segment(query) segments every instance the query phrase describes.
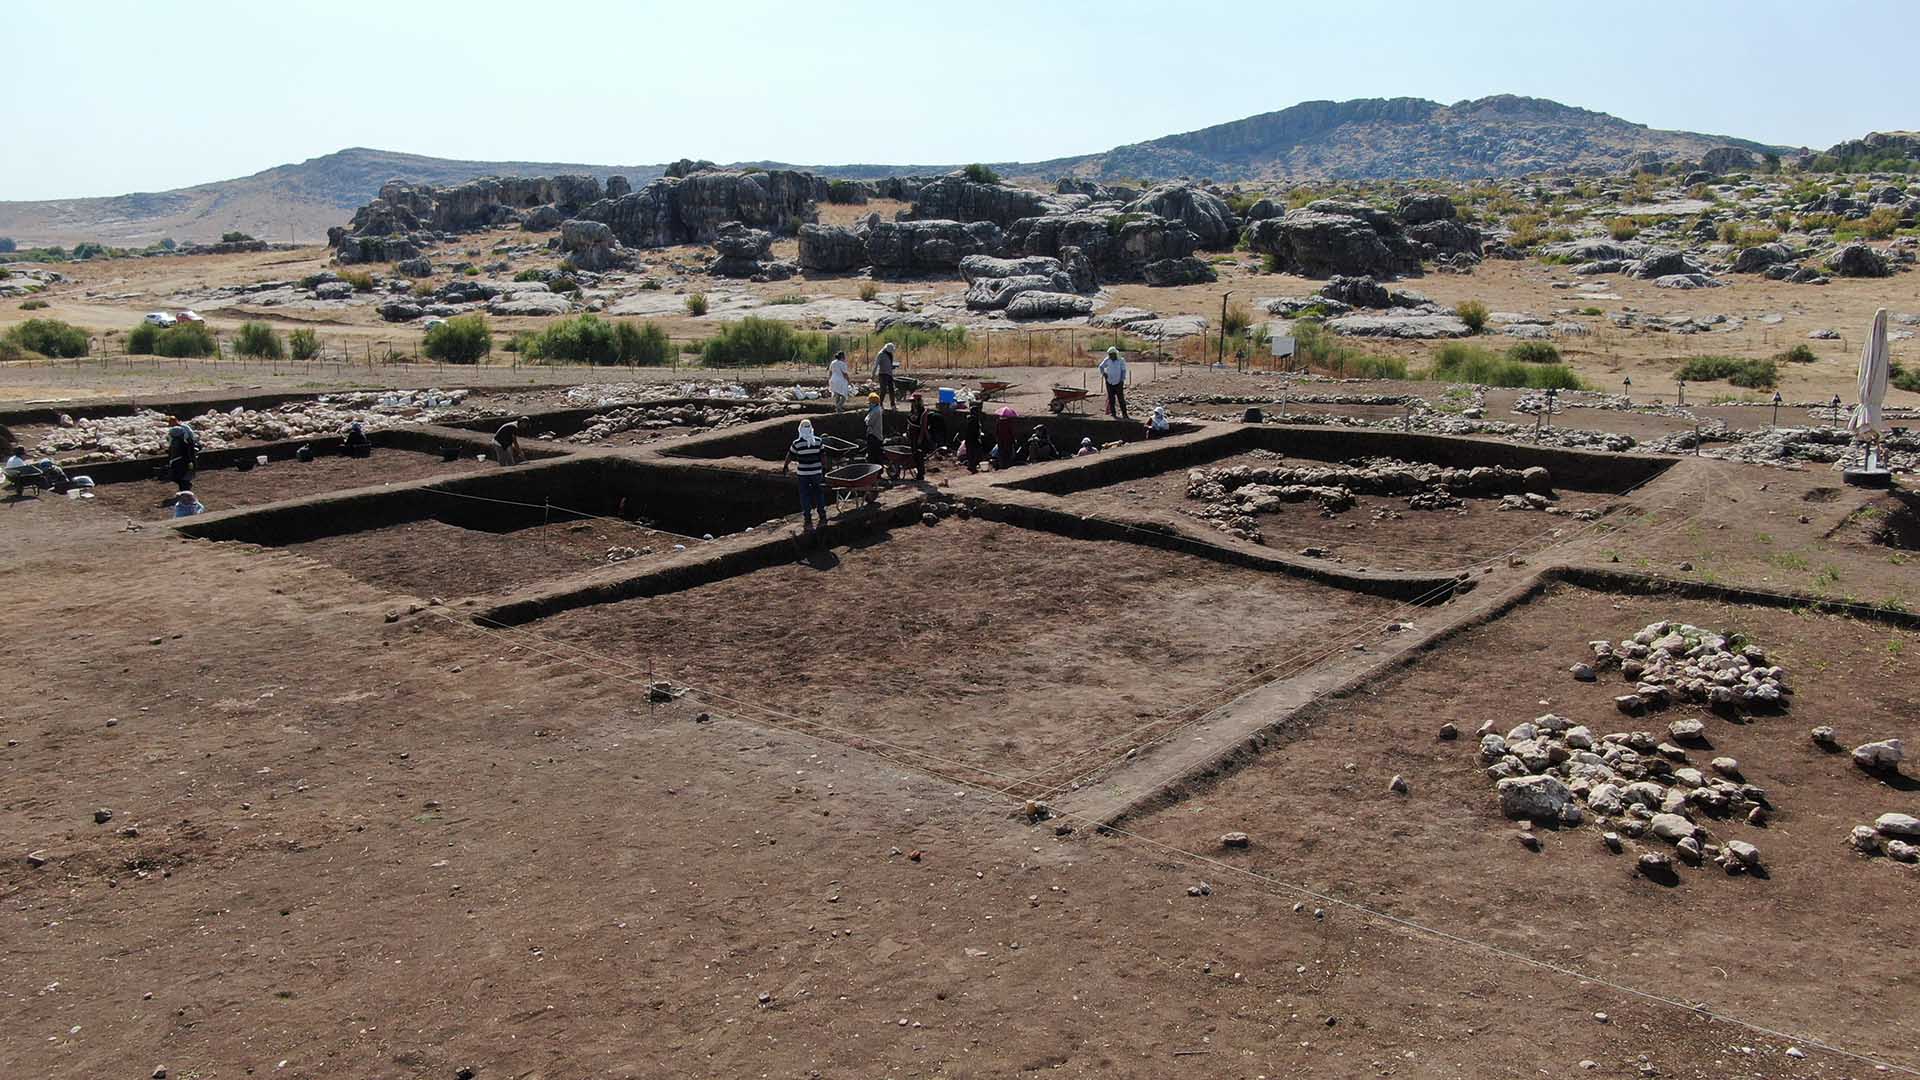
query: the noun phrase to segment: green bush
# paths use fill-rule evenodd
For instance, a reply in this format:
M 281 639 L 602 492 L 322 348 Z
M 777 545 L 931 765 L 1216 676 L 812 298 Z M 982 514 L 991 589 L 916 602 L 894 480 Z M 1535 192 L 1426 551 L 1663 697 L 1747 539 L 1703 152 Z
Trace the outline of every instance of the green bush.
M 265 323 L 249 321 L 242 323 L 234 337 L 232 346 L 235 353 L 244 357 L 277 360 L 284 356 L 284 347 L 279 335 Z
M 551 279 L 548 283 L 550 291 L 557 293 L 577 293 L 580 288 L 575 278 L 566 274 L 560 274 Z
M 39 299 L 30 299 L 22 302 L 18 307 L 22 310 L 42 310 L 49 306 L 47 301 Z
M 1273 252 L 1268 252 L 1262 255 L 1261 264 L 1262 272 L 1276 274 L 1283 272 L 1284 264 L 1280 256 Z
M 515 274 L 513 281 L 518 282 L 540 282 L 545 280 L 545 272 L 538 269 L 530 268 L 522 270 Z
M 356 292 L 365 293 L 373 291 L 375 283 L 372 273 L 364 270 L 340 270 L 337 275 L 341 280 L 351 284 Z
M 620 363 L 639 366 L 655 366 L 669 363 L 674 357 L 672 343 L 664 330 L 652 322 L 633 323 L 624 321 L 614 324 L 617 347 L 617 358 Z
M 1897 363 L 1893 363 L 1890 370 L 1890 382 L 1893 387 L 1904 391 L 1920 393 L 1920 370 L 1907 370 Z
M 1780 362 L 1793 363 L 1813 363 L 1818 359 L 1812 348 L 1804 343 L 1799 343 L 1779 354 L 1775 359 Z
M 909 354 L 926 350 L 943 351 L 949 349 L 959 351 L 965 349 L 967 333 L 964 327 L 957 326 L 939 329 L 927 329 L 896 325 L 876 337 L 877 347 L 888 342 L 894 343 L 899 350 Z
M 1778 383 L 1778 369 L 1774 359 L 1754 359 L 1709 355 L 1692 357 L 1685 361 L 1675 373 L 1676 379 L 1692 382 L 1715 381 L 1724 380 L 1736 386 L 1751 388 L 1772 388 Z
M 877 284 L 871 281 L 866 281 L 861 283 L 858 289 L 858 296 L 862 301 L 871 302 L 875 300 L 878 291 Z
M 1513 359 L 1480 347 L 1457 342 L 1442 345 L 1436 352 L 1431 366 L 1424 377 L 1438 381 L 1462 382 L 1489 386 L 1542 389 L 1582 389 L 1584 385 L 1571 369 L 1560 363 L 1535 363 Z
M 422 351 L 429 357 L 446 363 L 463 364 L 476 364 L 489 353 L 491 345 L 491 331 L 485 316 L 477 313 L 451 318 L 429 330 L 422 343 Z
M 621 364 L 645 366 L 665 364 L 674 358 L 673 346 L 665 331 L 653 323 L 609 322 L 590 313 L 555 322 L 537 334 L 517 333 L 505 348 L 536 360 L 604 365 Z
M 1477 300 L 1465 300 L 1456 305 L 1455 313 L 1467 326 L 1470 332 L 1477 334 L 1483 329 L 1489 316 L 1489 311 L 1485 304 Z
M 1295 360 L 1307 368 L 1346 378 L 1375 379 L 1404 379 L 1409 375 L 1405 361 L 1397 357 L 1366 354 L 1342 342 L 1317 319 L 1300 318 L 1295 320 L 1293 332 L 1296 340 Z
M 227 243 L 249 242 L 254 240 L 255 238 L 249 234 L 241 231 L 229 231 L 222 234 L 220 242 Z
M 291 332 L 288 338 L 289 351 L 292 359 L 299 361 L 311 360 L 319 354 L 320 349 L 318 337 L 314 330 L 302 328 Z
M 48 319 L 31 319 L 17 325 L 6 333 L 5 339 L 21 349 L 52 358 L 73 358 L 87 355 L 89 351 L 89 336 L 87 331 L 58 320 Z
M 966 165 L 962 171 L 966 179 L 975 183 L 984 184 L 996 184 L 1000 182 L 1000 176 L 986 165 L 978 163 Z
M 704 293 L 696 291 L 687 295 L 684 302 L 686 309 L 691 316 L 704 316 L 708 310 L 708 300 Z
M 84 242 L 75 246 L 72 253 L 74 259 L 83 261 L 108 256 L 110 253 L 108 248 L 101 244 L 93 242 Z
M 1252 324 L 1253 317 L 1250 309 L 1244 305 L 1234 304 L 1225 311 L 1221 327 L 1229 337 L 1243 335 Z
M 1631 217 L 1620 216 L 1610 219 L 1607 223 L 1608 234 L 1616 241 L 1626 241 L 1635 238 L 1639 232 L 1639 228 L 1636 222 Z
M 182 322 L 165 329 L 144 322 L 128 333 L 125 343 L 126 352 L 136 355 L 154 355 L 172 358 L 198 358 L 212 356 L 216 351 L 216 343 L 212 332 L 202 323 Z
M 1526 363 L 1555 364 L 1561 362 L 1561 357 L 1556 347 L 1550 343 L 1542 341 L 1521 341 L 1508 348 L 1507 355 L 1510 359 Z
M 1600 316 L 1604 315 L 1604 310 L 1596 306 L 1589 306 L 1580 309 L 1579 314 L 1586 316 Z
M 824 365 L 840 343 L 840 339 L 816 332 L 797 331 L 788 323 L 748 316 L 737 322 L 725 325 L 719 333 L 702 343 L 701 356 L 704 363 L 713 367 L 758 365 L 803 364 Z M 886 336 L 902 348 L 909 348 L 906 334 L 889 331 Z

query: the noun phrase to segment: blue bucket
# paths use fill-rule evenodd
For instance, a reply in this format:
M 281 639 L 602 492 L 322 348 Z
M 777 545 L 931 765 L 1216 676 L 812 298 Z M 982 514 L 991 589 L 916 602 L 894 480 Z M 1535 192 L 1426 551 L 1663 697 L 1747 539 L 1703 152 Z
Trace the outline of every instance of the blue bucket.
M 947 387 L 939 387 L 937 393 L 937 402 L 941 405 L 951 406 L 957 404 L 957 392 L 955 388 Z

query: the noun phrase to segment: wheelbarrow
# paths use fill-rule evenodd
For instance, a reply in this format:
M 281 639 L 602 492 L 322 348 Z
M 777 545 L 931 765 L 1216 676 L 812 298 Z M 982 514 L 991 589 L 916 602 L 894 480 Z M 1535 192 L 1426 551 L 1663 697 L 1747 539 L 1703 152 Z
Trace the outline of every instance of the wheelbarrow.
M 825 481 L 835 500 L 837 511 L 844 512 L 857 501 L 870 507 L 877 502 L 880 494 L 880 482 L 884 469 L 880 464 L 853 464 L 840 467 L 825 473 Z
M 1009 381 L 995 380 L 981 380 L 979 384 L 979 396 L 981 401 L 991 401 L 997 396 L 1004 393 L 1015 385 Z
M 907 471 L 915 467 L 915 456 L 912 447 L 903 443 L 889 443 L 883 446 L 883 459 L 888 480 L 897 480 Z
M 894 387 L 899 394 L 909 395 L 918 390 L 920 386 L 920 380 L 915 377 L 895 375 L 894 380 Z
M 844 462 L 848 460 L 854 455 L 864 451 L 863 445 L 833 436 L 829 435 L 821 437 L 822 448 L 826 457 L 834 461 Z
M 1064 414 L 1069 412 L 1084 413 L 1086 404 L 1090 391 L 1084 388 L 1054 385 L 1052 389 L 1052 398 L 1048 407 L 1053 414 Z

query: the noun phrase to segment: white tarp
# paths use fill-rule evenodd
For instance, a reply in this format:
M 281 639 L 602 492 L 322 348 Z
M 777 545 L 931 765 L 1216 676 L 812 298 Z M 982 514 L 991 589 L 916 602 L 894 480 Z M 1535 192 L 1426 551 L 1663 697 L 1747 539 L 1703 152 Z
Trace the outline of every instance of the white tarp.
M 1857 438 L 1866 437 L 1884 430 L 1882 407 L 1888 386 L 1890 367 L 1887 331 L 1887 310 L 1883 308 L 1877 311 L 1860 360 L 1858 375 L 1859 402 L 1848 419 L 1848 430 Z

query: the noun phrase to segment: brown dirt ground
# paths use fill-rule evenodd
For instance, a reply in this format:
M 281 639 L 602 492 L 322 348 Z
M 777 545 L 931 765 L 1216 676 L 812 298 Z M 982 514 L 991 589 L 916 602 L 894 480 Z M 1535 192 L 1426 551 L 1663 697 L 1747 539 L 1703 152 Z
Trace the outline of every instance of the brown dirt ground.
M 1184 1075 L 1354 1077 L 1863 1077 L 1872 1067 L 1728 1024 L 1370 921 L 1332 904 L 1324 921 L 1289 912 L 1299 894 L 1136 838 L 1028 827 L 1017 802 L 986 797 L 954 776 L 686 699 L 650 709 L 632 667 L 578 663 L 541 639 L 447 621 L 437 607 L 386 624 L 393 596 L 326 562 L 279 549 L 194 541 L 52 498 L 7 508 L 0 602 L 43 663 L 11 663 L 0 676 L 0 942 L 11 978 L 0 989 L 0 1057 L 19 1075 L 93 1079 L 166 1065 L 172 1077 L 447 1077 L 463 1065 L 486 1077 Z M 1388 815 L 1431 810 L 1456 759 L 1409 767 L 1438 715 L 1397 722 L 1417 737 L 1348 753 L 1307 749 L 1302 802 L 1338 783 L 1358 784 L 1360 820 L 1325 817 L 1292 848 L 1285 818 L 1255 829 L 1254 860 L 1284 872 L 1336 865 L 1361 900 L 1432 906 L 1547 958 L 1640 979 L 1799 1030 L 1829 1031 L 1917 1066 L 1904 956 L 1913 950 L 1890 865 L 1844 862 L 1824 822 L 1864 781 L 1836 763 L 1793 757 L 1818 714 L 1910 716 L 1910 670 L 1887 669 L 1890 635 L 1810 618 L 1806 634 L 1779 633 L 1807 673 L 1790 717 L 1728 732 L 1729 748 L 1772 774 L 1784 818 L 1759 841 L 1780 871 L 1768 882 L 1687 876 L 1679 890 L 1642 897 L 1616 863 L 1555 832 L 1537 866 L 1502 844 L 1477 773 L 1451 789 L 1462 859 L 1376 859 L 1370 846 L 1428 826 Z M 1114 687 L 1204 682 L 1194 672 L 1245 646 L 1236 623 L 1310 637 L 1312 613 L 1340 595 L 1316 589 L 1264 604 L 1247 575 L 1129 548 L 1124 562 L 1073 552 L 1113 581 L 1066 596 L 1013 550 L 975 573 L 990 599 L 1015 584 L 1051 627 L 972 640 L 983 686 L 1024 685 L 1046 715 L 1083 715 Z M 1920 604 L 1898 551 L 1857 535 L 1859 506 L 1826 472 L 1763 469 L 1690 461 L 1643 490 L 1650 512 L 1551 556 L 1606 563 L 1610 546 L 1633 568 Z M 840 677 L 888 665 L 841 625 L 876 626 L 919 649 L 909 584 L 937 587 L 953 576 L 954 524 L 837 554 L 842 569 L 782 568 L 712 587 L 708 624 L 731 625 L 718 595 L 739 599 L 752 640 L 680 620 L 721 687 L 767 685 L 841 725 L 867 724 L 911 682 Z M 1635 905 L 1637 957 L 1568 940 L 1558 928 L 1590 906 L 1610 920 Z M 1532 689 L 1486 652 L 1431 710 L 1487 711 L 1480 684 Z M 1033 674 L 1030 642 L 1069 645 L 1070 662 L 1120 649 L 1132 664 Z M 930 672 L 960 696 L 973 652 L 927 648 Z M 1412 803 L 1367 804 L 1389 768 L 1410 774 Z M 0 372 L 0 391 L 22 398 L 47 392 L 41 369 Z M 1289 762 L 1283 746 L 1228 783 Z M 1208 573 L 1231 595 L 1197 610 Z M 1153 625 L 1169 594 L 1188 622 Z M 144 393 L 174 379 L 154 367 L 137 375 Z M 1606 630 L 1641 615 L 1605 602 Z M 1848 674 L 1860 700 L 1823 697 Z M 921 724 L 940 703 L 883 720 Z M 792 653 L 833 661 L 797 675 Z M 1214 652 L 1172 664 L 1167 645 Z M 607 640 L 645 640 L 611 619 Z M 1834 887 L 1809 880 L 1832 863 Z
M 1263 546 L 1291 553 L 1310 546 L 1326 549 L 1331 560 L 1373 570 L 1428 570 L 1458 568 L 1523 547 L 1539 549 L 1587 526 L 1572 517 L 1531 512 L 1497 511 L 1498 499 L 1465 499 L 1465 512 L 1409 510 L 1405 498 L 1362 495 L 1351 510 L 1324 517 L 1315 501 L 1283 505 L 1278 512 L 1258 516 Z M 1078 511 L 1147 519 L 1213 532 L 1213 524 L 1188 512 L 1204 505 L 1186 495 L 1188 469 L 1178 469 L 1148 477 L 1103 486 L 1061 497 Z M 1604 513 L 1621 503 L 1615 496 L 1561 490 L 1556 505 L 1567 510 L 1595 509 Z M 1271 457 L 1244 454 L 1225 457 L 1207 467 L 1275 464 Z
M 1817 1036 L 1908 1059 L 1920 1051 L 1920 1027 L 1901 1003 L 1914 1000 L 1906 957 L 1920 941 L 1906 913 L 1920 881 L 1913 867 L 1857 857 L 1845 844 L 1848 830 L 1891 810 L 1914 811 L 1920 782 L 1879 782 L 1807 740 L 1810 726 L 1832 724 L 1846 744 L 1913 733 L 1916 634 L 1869 623 L 1769 609 L 1615 596 L 1562 586 L 1549 597 L 1465 634 L 1396 675 L 1322 706 L 1249 767 L 1137 826 L 1150 837 L 1196 851 L 1235 829 L 1255 838 L 1251 851 L 1222 855 L 1234 866 L 1279 876 L 1465 936 L 1768 1023 L 1805 1023 Z M 1550 710 L 1601 732 L 1644 729 L 1662 736 L 1670 719 L 1706 717 L 1711 748 L 1691 753 L 1702 770 L 1711 756 L 1732 756 L 1779 808 L 1768 827 L 1708 821 L 1715 840 L 1746 839 L 1760 847 L 1769 877 L 1727 877 L 1718 868 L 1683 869 L 1678 886 L 1666 887 L 1632 874 L 1635 850 L 1667 846 L 1651 837 L 1615 857 L 1600 844 L 1600 825 L 1543 832 L 1539 855 L 1521 849 L 1477 760 L 1473 730 L 1486 719 L 1502 730 Z M 1732 723 L 1680 706 L 1635 721 L 1619 715 L 1611 700 L 1624 684 L 1616 671 L 1593 685 L 1574 682 L 1565 671 L 1595 637 L 1620 638 L 1665 617 L 1745 632 L 1787 668 L 1795 691 L 1789 712 Z M 1387 781 L 1398 773 L 1412 784 L 1409 798 L 1387 794 Z M 1447 721 L 1463 731 L 1457 742 L 1439 741 L 1434 732 Z M 1793 1004 L 1818 998 L 1818 1014 L 1806 1015 Z
M 640 657 L 675 678 L 843 729 L 840 737 L 899 746 L 998 788 L 1112 737 L 1124 739 L 1125 733 L 1296 653 L 1317 638 L 1383 616 L 1393 604 L 1184 556 L 1112 542 L 1082 542 L 985 522 L 950 519 L 934 530 L 908 529 L 823 562 L 801 562 L 682 592 L 566 613 L 536 626 L 539 634 L 633 661 Z M 791 657 L 787 664 L 740 663 L 743 657 Z
M 669 552 L 681 539 L 632 524 L 606 519 L 554 523 L 501 533 L 465 528 L 432 519 L 288 545 L 288 550 L 335 565 L 353 576 L 378 587 L 420 597 L 453 597 L 504 593 L 541 580 L 608 564 L 607 549 L 616 546 L 650 549 L 654 556 Z M 624 561 L 637 564 L 645 555 Z
M 1724 1076 L 1732 1061 L 1798 1076 L 1852 1075 L 1847 1062 L 1782 1058 L 1785 1044 L 1348 918 L 1290 919 L 1287 894 L 1224 882 L 1205 900 L 1184 893 L 1206 871 L 1147 847 L 1081 833 L 1062 838 L 1013 822 L 1007 805 L 850 750 L 723 718 L 698 726 L 681 705 L 646 710 L 635 687 L 527 652 L 511 640 L 421 617 L 383 627 L 381 595 L 330 569 L 267 551 L 81 528 L 53 550 L 42 527 L 12 546 L 1 584 L 12 616 L 72 650 L 85 676 L 56 680 L 8 666 L 0 828 L 13 851 L 45 849 L 47 867 L 0 861 L 0 913 L 11 979 L 0 1051 L 21 1075 L 92 1078 L 166 1065 L 171 1076 L 446 1077 L 466 1065 L 482 1076 L 1008 1076 L 1026 1072 L 1163 1078 L 1201 1057 L 1225 1075 L 1508 1077 L 1571 1072 L 1582 1057 L 1606 1063 L 1602 1076 L 1632 1076 L 1644 1056 L 1667 1076 Z
M 278 461 L 243 472 L 230 468 L 202 470 L 193 479 L 194 494 L 211 510 L 224 510 L 346 489 L 468 473 L 493 467 L 491 462 L 477 462 L 471 454 L 447 463 L 438 455 L 376 447 L 371 458 L 361 459 L 332 455 L 318 457 L 312 462 Z M 99 511 L 123 514 L 141 520 L 170 517 L 175 486 L 169 480 L 129 482 L 96 486 L 88 503 Z M 85 473 L 84 465 L 71 471 Z

